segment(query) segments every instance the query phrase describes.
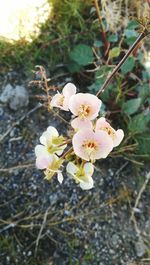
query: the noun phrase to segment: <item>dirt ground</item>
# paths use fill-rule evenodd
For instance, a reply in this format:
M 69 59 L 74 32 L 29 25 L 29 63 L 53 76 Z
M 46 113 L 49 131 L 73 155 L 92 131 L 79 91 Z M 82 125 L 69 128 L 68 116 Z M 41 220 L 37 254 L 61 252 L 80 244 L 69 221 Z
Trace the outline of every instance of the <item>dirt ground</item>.
M 42 172 L 35 168 L 35 163 L 34 148 L 37 143 L 42 132 L 50 125 L 55 126 L 63 135 L 66 130 L 66 125 L 56 116 L 49 113 L 38 105 L 38 100 L 34 97 L 35 91 L 28 87 L 28 80 L 23 81 L 18 77 L 14 79 L 12 72 L 5 78 L 1 76 L 1 83 L 0 94 L 6 84 L 11 83 L 14 87 L 17 83 L 25 86 L 29 92 L 29 104 L 16 110 L 11 110 L 7 104 L 0 103 L 0 191 L 0 265 L 76 265 L 80 264 L 85 265 L 143 265 L 150 264 L 150 198 L 149 194 L 150 188 L 148 181 L 150 168 L 147 163 L 141 168 L 124 159 L 110 158 L 97 162 L 94 177 L 95 185 L 93 189 L 89 191 L 82 191 L 73 181 L 66 176 L 62 185 L 60 185 L 55 176 L 50 183 L 44 180 Z M 138 196 L 141 191 L 141 194 L 138 201 Z

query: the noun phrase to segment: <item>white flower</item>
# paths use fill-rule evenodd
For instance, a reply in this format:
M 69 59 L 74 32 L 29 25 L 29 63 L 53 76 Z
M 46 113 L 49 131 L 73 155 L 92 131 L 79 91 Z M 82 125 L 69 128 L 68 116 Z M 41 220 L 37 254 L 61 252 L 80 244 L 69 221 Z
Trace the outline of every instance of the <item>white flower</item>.
M 122 129 L 115 130 L 115 129 L 111 127 L 109 123 L 108 123 L 104 117 L 102 117 L 97 120 L 96 125 L 95 131 L 97 132 L 99 131 L 103 131 L 107 132 L 107 133 L 111 138 L 113 142 L 113 146 L 115 147 L 119 145 L 123 139 L 124 135 L 124 133 Z
M 68 145 L 64 144 L 63 146 L 64 138 L 61 136 L 59 136 L 58 132 L 55 127 L 49 126 L 45 132 L 44 132 L 40 138 L 40 143 L 42 144 L 36 145 L 35 149 L 35 153 L 36 157 L 46 157 L 52 154 L 54 154 L 61 155 L 66 147 Z
M 86 163 L 82 166 L 78 166 L 73 163 L 74 162 L 69 162 L 67 165 L 66 170 L 69 175 L 74 178 L 77 183 L 79 183 L 80 187 L 84 190 L 88 190 L 92 188 L 93 188 L 93 180 L 91 176 L 92 176 L 94 171 L 94 167 L 92 163 Z
M 69 111 L 68 104 L 69 106 L 69 101 L 72 95 L 75 95 L 76 91 L 76 88 L 74 84 L 70 83 L 69 83 L 67 84 L 66 84 L 62 91 L 62 93 L 59 93 L 59 91 L 56 95 L 55 94 L 52 98 L 50 105 L 52 107 L 56 107 L 66 111 Z

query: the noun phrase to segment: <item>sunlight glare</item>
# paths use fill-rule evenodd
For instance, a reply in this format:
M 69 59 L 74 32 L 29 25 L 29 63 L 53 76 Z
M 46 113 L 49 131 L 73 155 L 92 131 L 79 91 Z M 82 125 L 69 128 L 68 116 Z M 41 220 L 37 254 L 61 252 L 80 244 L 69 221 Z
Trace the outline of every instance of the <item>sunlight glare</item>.
M 47 0 L 0 0 L 0 38 L 5 38 L 11 41 L 15 40 L 19 40 L 20 38 L 24 38 L 28 41 L 32 41 L 32 36 L 38 36 L 39 32 L 40 32 L 39 25 L 40 25 L 45 22 L 48 18 L 51 10 L 51 7 Z

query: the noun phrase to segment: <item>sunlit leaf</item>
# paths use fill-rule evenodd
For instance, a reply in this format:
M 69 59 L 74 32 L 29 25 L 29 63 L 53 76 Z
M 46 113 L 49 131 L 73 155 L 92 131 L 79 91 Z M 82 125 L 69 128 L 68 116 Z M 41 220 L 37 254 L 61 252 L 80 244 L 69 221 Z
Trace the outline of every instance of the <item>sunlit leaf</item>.
M 119 56 L 120 54 L 120 47 L 116 47 L 112 48 L 109 52 L 109 58 L 114 58 Z

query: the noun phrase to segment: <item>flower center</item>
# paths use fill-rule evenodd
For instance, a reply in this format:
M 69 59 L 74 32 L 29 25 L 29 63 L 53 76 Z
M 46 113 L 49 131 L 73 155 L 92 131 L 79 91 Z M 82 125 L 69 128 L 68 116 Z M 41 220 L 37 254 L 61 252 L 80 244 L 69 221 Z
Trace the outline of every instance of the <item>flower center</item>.
M 91 111 L 91 107 L 88 105 L 80 105 L 78 113 L 78 116 L 80 116 L 80 118 L 84 118 L 88 117 Z
M 85 151 L 88 155 L 90 157 L 92 153 L 96 151 L 98 146 L 97 142 L 94 140 L 88 140 L 84 141 L 84 142 L 82 146 L 83 147 Z
M 101 129 L 105 131 L 109 134 L 108 135 L 114 139 L 115 138 L 115 134 L 113 130 L 109 127 L 105 127 Z

